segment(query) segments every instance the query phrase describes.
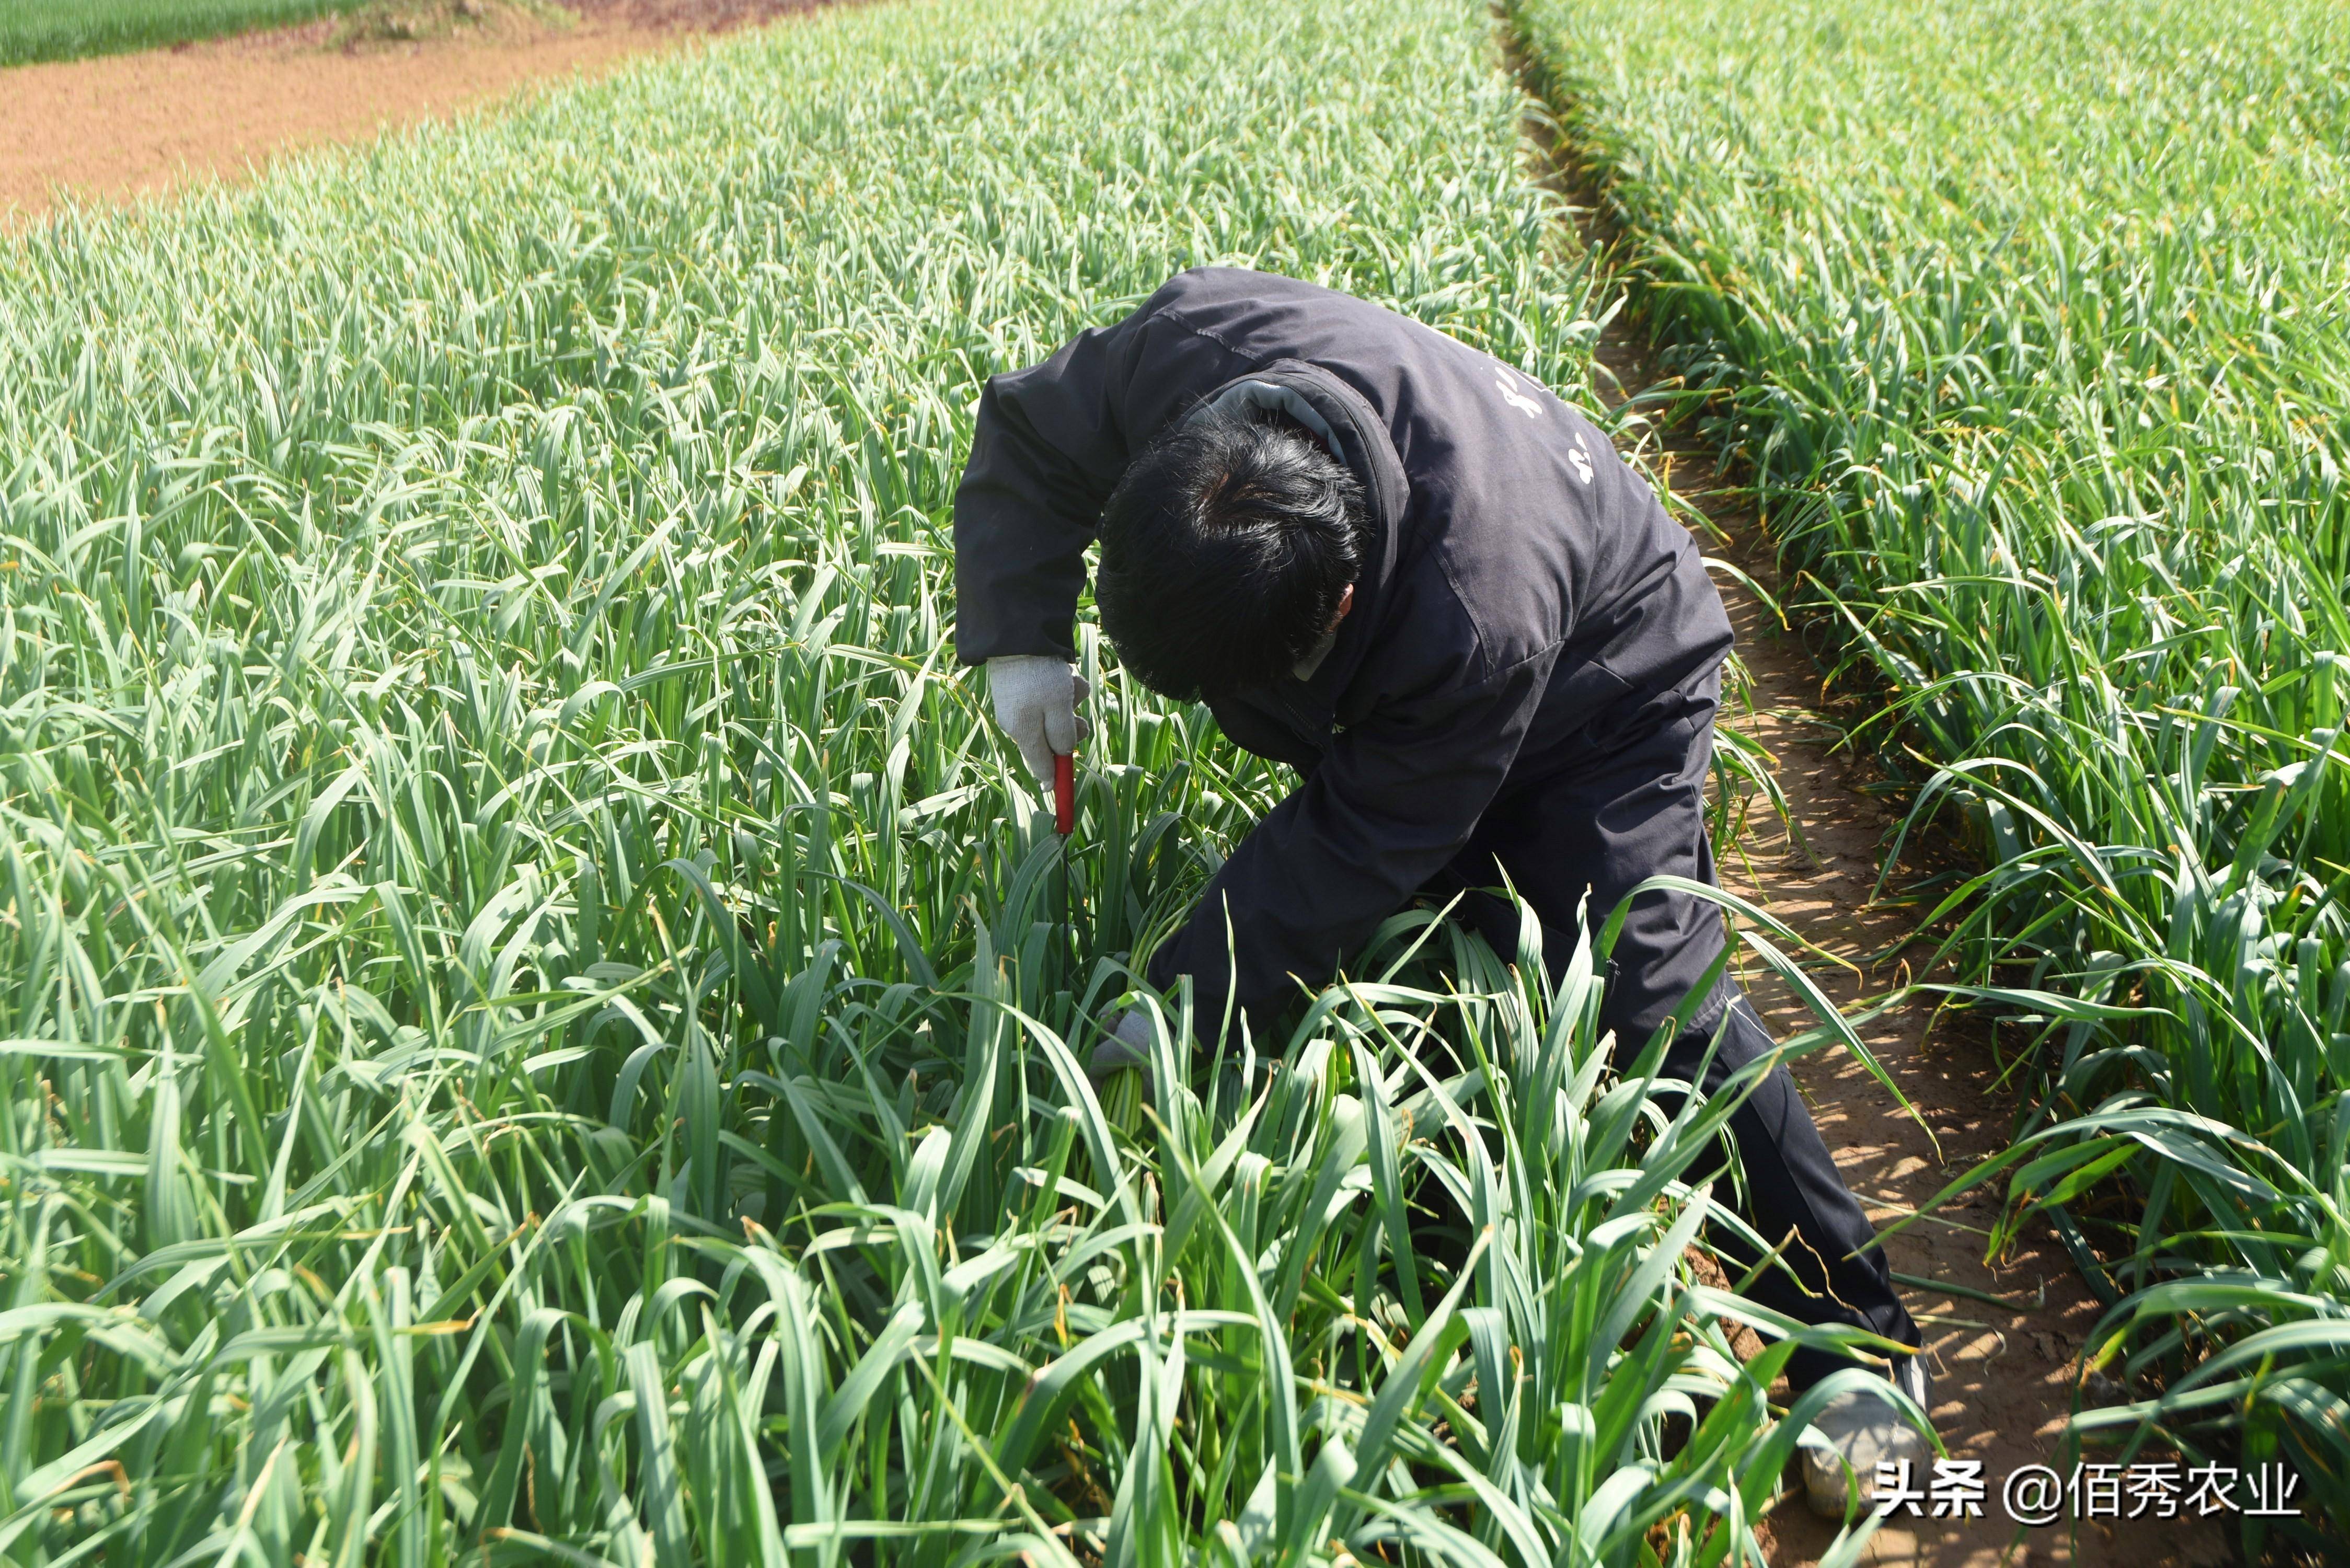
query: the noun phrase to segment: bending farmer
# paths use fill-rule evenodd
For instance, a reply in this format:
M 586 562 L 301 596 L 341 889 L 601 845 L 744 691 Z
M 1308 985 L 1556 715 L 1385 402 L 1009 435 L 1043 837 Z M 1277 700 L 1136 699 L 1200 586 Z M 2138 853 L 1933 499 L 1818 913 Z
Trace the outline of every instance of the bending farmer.
M 1099 617 L 1127 670 L 1155 691 L 1209 703 L 1226 734 L 1246 749 L 1297 768 L 1305 783 L 1247 836 L 1149 969 L 1155 985 L 1193 977 L 1198 1017 L 1218 1019 L 1228 1002 L 1258 1027 L 1336 968 L 1413 897 L 1512 884 L 1569 953 L 1584 900 L 1597 918 L 1653 874 L 1713 878 L 1702 797 L 1730 623 L 1691 541 L 1593 426 L 1533 379 L 1431 328 L 1341 294 L 1266 274 L 1204 268 L 1177 275 L 1123 322 L 1084 333 L 1042 364 L 989 381 L 955 511 L 961 659 L 987 666 L 998 717 L 1040 778 L 1077 739 L 1072 627 L 1089 543 L 1100 536 Z M 1921 1338 L 1784 1067 L 1764 1079 L 1732 1121 L 1755 1230 L 1784 1249 L 1803 1284 L 1766 1271 L 1754 1295 L 1798 1320 L 1860 1324 L 1911 1347 Z M 1688 896 L 1650 892 L 1635 904 L 1608 965 L 1601 1024 L 1636 1052 L 1705 975 L 1726 939 L 1717 909 Z M 1751 1006 L 1724 977 L 1672 1048 L 1664 1071 L 1689 1078 L 1717 1032 L 1725 1032 L 1706 1086 L 1774 1047 Z M 1922 1459 L 1924 1445 L 1878 1398 L 1844 1394 L 1814 1423 L 1870 1492 L 1878 1459 Z M 1813 1505 L 1841 1512 L 1846 1467 L 1806 1451 Z M 1513 952 L 1515 916 L 1474 892 L 1465 908 Z M 1846 1365 L 1808 1350 L 1790 1368 L 1801 1385 Z M 1926 1406 L 1923 1369 L 1914 1355 L 1897 1362 L 1896 1380 Z

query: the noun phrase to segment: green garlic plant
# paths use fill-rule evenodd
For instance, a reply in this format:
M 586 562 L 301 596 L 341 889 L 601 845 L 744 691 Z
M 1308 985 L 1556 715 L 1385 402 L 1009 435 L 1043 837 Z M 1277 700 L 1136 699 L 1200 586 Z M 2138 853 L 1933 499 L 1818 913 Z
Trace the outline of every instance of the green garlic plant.
M 2089 1359 L 2143 1381 L 2137 1404 L 2087 1414 L 2081 1426 L 2298 1467 L 2312 1523 L 2350 1536 L 2350 783 L 2340 745 L 2350 641 L 2350 341 L 2341 327 L 2350 291 L 2350 12 L 2320 2 L 2230 6 L 1986 0 L 1934 7 L 1863 0 L 1638 5 L 1617 0 L 1523 0 L 1512 9 L 1574 146 L 1623 229 L 1638 303 L 1755 482 L 1794 589 L 1887 697 L 1871 736 L 1918 759 L 1912 828 L 1954 807 L 1983 867 L 1928 911 L 1964 999 L 1994 1004 L 2031 1032 L 2034 1104 L 2011 1160 L 2019 1213 L 2047 1213 L 2112 1308 Z
M 1127 682 L 1085 632 L 1096 701 L 1076 837 L 1064 847 L 952 659 L 950 507 L 978 388 L 1198 262 L 1274 267 L 1370 295 L 1569 388 L 1584 376 L 1591 283 L 1521 165 L 1520 113 L 1482 16 L 1443 4 L 942 0 L 829 14 L 550 94 L 517 112 L 280 168 L 250 191 L 129 213 L 76 212 L 0 245 L 0 1558 L 12 1563 L 624 1563 L 1430 1562 L 1559 1565 L 1745 1561 L 1804 1415 L 1764 1404 L 1796 1330 L 1697 1282 L 1712 1133 L 1729 1102 L 1678 1102 L 1595 1039 L 1589 951 L 1554 992 L 1532 950 L 1507 964 L 1428 911 L 1405 912 L 1289 1036 L 1161 1067 L 1152 1102 L 1104 1105 L 1078 1066 L 1142 951 L 1287 780 Z M 1742 1368 L 1726 1336 L 1743 1319 L 1775 1343 Z

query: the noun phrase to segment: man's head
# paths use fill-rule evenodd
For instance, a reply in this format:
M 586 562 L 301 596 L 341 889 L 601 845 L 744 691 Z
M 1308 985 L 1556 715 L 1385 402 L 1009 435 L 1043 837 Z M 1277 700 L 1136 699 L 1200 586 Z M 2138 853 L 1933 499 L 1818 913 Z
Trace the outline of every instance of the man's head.
M 1104 508 L 1097 596 L 1102 624 L 1126 668 L 1151 690 L 1180 699 L 1211 698 L 1268 683 L 1305 659 L 1342 618 L 1362 564 L 1366 508 L 1361 483 L 1315 436 L 1280 415 L 1210 410 L 1170 426 L 1135 458 Z

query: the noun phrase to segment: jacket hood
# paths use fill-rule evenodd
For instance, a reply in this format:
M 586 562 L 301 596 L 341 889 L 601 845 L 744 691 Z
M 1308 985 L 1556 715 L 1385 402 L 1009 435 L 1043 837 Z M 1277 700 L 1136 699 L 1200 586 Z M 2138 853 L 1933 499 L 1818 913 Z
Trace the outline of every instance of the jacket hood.
M 1362 483 L 1366 500 L 1366 525 L 1371 535 L 1366 566 L 1357 581 L 1354 606 L 1327 650 L 1297 678 L 1326 696 L 1342 691 L 1369 646 L 1395 576 L 1410 487 L 1384 422 L 1353 388 L 1328 371 L 1300 360 L 1284 359 L 1222 384 L 1204 397 L 1187 419 L 1212 410 L 1265 410 L 1287 415 L 1321 440 Z

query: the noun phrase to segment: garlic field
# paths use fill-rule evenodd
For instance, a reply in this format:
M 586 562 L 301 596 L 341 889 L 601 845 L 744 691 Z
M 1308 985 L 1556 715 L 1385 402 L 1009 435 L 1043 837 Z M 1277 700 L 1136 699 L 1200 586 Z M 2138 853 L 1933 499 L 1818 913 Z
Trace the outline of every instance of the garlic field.
M 2114 1451 L 2289 1463 L 2307 1485 L 2302 1522 L 2247 1525 L 2245 1551 L 2334 1551 L 2350 1530 L 2350 800 L 2339 743 L 2350 649 L 2350 15 L 2334 4 L 1879 0 L 881 0 L 675 54 L 494 116 L 280 165 L 253 186 L 0 235 L 0 1562 L 20 1564 L 1451 1563 L 1515 1567 L 1751 1562 L 1798 1432 L 1835 1384 L 1782 1409 L 1765 1397 L 1803 1330 L 1702 1282 L 1703 1227 L 1735 1224 L 1690 1175 L 1728 1111 L 1615 1070 L 1593 1024 L 1604 954 L 1498 953 L 1424 909 L 1400 912 L 1294 1031 L 1178 1065 L 1189 993 L 1151 994 L 1128 972 L 1291 778 L 1125 680 L 1081 613 L 1093 731 L 1066 846 L 953 653 L 951 505 L 980 388 L 1200 264 L 1278 270 L 1388 303 L 1586 402 L 1596 321 L 1626 296 L 1764 510 L 1797 613 L 1882 710 L 1858 738 L 1909 773 L 1910 832 L 1961 838 L 1974 869 L 1940 888 L 1933 997 L 1990 1015 L 2032 1109 L 2001 1162 L 2009 1228 L 2053 1223 L 2107 1308 L 2085 1358 L 2128 1390 L 2075 1424 Z M 1160 1020 L 1156 1082 L 1099 1093 L 1085 1071 L 1101 1018 L 1130 996 Z M 1537 111 L 1598 203 L 1620 275 L 1581 252 L 1524 120 Z M 1730 734 L 1721 767 L 1769 796 L 1768 758 Z
M 1522 0 L 1513 13 L 1631 257 L 1637 298 L 1682 371 L 1715 391 L 1719 435 L 1753 472 L 1804 614 L 1840 629 L 1848 662 L 1885 695 L 1868 743 L 1911 755 L 1915 825 L 1958 826 L 1982 866 L 1939 909 L 1964 999 L 2000 1008 L 2033 1104 L 2009 1165 L 2019 1211 L 2051 1218 L 2111 1308 L 2086 1354 L 2136 1397 L 2083 1419 L 2100 1437 L 2294 1466 L 2338 1550 L 2350 1527 L 2350 778 L 2340 746 L 2350 640 L 2350 15 L 2338 5 L 1804 0 L 1649 5 L 1610 0 Z
M 280 169 L 246 192 L 57 221 L 0 248 L 0 1555 L 13 1563 L 1304 1562 L 1711 1562 L 1746 1549 L 1800 1427 L 1762 1402 L 1792 1337 L 1742 1368 L 1727 1340 L 1739 1303 L 1696 1282 L 1685 1253 L 1706 1204 L 1679 1182 L 1724 1109 L 1666 1110 L 1605 1068 L 1586 954 L 1557 991 L 1424 915 L 1401 915 L 1301 1027 L 1105 1108 L 1077 1066 L 1135 952 L 1284 784 L 1100 665 L 1077 836 L 1065 854 L 951 655 L 948 509 L 980 381 L 1120 312 L 1182 265 L 1234 261 L 1332 282 L 1402 307 L 1564 388 L 1583 379 L 1592 286 L 1529 181 L 1489 16 L 1446 1 L 941 0 L 845 12 L 661 61 L 498 118 Z

